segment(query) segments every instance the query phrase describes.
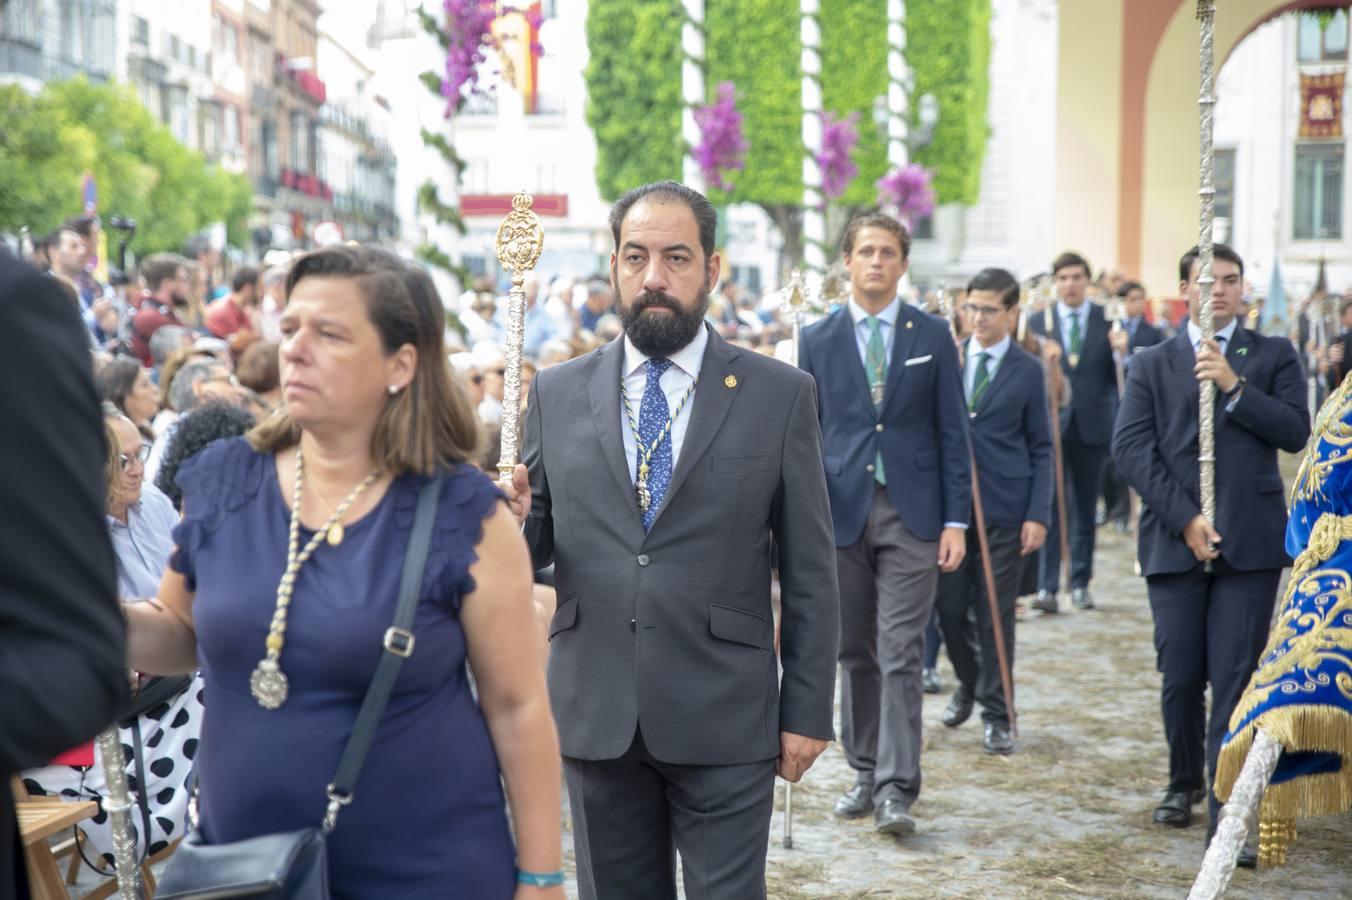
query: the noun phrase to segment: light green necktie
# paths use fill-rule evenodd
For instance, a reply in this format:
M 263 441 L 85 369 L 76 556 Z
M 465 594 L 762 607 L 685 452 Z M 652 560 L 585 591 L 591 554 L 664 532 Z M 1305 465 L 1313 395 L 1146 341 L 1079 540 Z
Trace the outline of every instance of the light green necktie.
M 989 384 L 990 379 L 988 365 L 990 354 L 982 351 L 977 357 L 977 368 L 975 373 L 973 385 L 969 401 L 969 411 L 975 411 Z
M 875 316 L 867 316 L 866 321 L 869 328 L 869 338 L 866 346 L 865 363 L 870 386 L 871 397 L 874 403 L 876 411 L 881 412 L 884 388 L 888 366 L 885 345 L 882 337 L 879 319 Z M 877 453 L 874 474 L 878 483 L 886 485 L 886 481 L 881 453 Z

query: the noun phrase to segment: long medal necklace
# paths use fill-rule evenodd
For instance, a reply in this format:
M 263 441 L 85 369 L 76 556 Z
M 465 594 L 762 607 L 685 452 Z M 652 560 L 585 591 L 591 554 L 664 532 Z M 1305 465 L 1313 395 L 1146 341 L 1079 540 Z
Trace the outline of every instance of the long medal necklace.
M 299 570 L 326 536 L 332 546 L 340 543 L 342 538 L 340 520 L 353 503 L 379 476 L 379 470 L 374 470 L 356 487 L 313 535 L 303 549 L 299 549 L 300 513 L 304 472 L 302 450 L 298 444 L 296 451 L 292 506 L 289 527 L 287 566 L 277 588 L 276 607 L 265 643 L 266 653 L 250 677 L 251 692 L 262 707 L 272 710 L 279 708 L 286 700 L 289 687 L 288 680 L 280 666 L 280 656 L 284 645 L 288 610 Z M 340 531 L 336 541 L 331 534 L 336 526 Z
M 682 409 L 695 390 L 698 379 L 694 379 L 683 395 L 657 436 L 648 446 L 644 446 L 623 378 L 621 378 L 621 393 L 628 420 L 636 445 L 638 461 L 638 476 L 634 485 L 641 512 L 646 513 L 652 502 L 652 498 L 648 480 L 650 473 L 650 464 L 652 456 L 671 430 Z

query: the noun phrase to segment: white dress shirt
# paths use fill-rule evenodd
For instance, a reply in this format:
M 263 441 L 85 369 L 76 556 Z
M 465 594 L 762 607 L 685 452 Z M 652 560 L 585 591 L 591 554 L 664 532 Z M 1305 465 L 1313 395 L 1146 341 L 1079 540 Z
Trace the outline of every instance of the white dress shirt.
M 989 348 L 983 347 L 976 338 L 969 338 L 965 354 L 964 390 L 966 399 L 970 402 L 974 388 L 979 354 L 986 353 L 989 357 L 987 364 L 988 379 L 993 381 L 997 370 L 1012 343 L 1010 336 L 1006 334 L 1004 338 Z
M 646 356 L 637 349 L 626 334 L 624 338 L 624 357 L 622 373 L 625 389 L 632 405 L 633 423 L 631 422 L 622 397 L 618 400 L 624 449 L 631 481 L 637 478 L 638 450 L 633 425 L 639 420 L 642 397 L 647 383 Z M 667 400 L 669 412 L 675 409 L 692 384 L 698 379 L 708 341 L 707 326 L 701 325 L 694 339 L 685 347 L 668 357 L 673 363 L 661 377 L 660 383 Z M 673 473 L 678 462 L 694 401 L 693 392 L 673 422 L 671 430 Z
M 867 371 L 867 346 L 871 335 L 867 320 L 869 314 L 852 296 L 848 303 L 849 313 L 855 325 L 854 332 L 861 362 Z M 886 358 L 890 366 L 892 348 L 901 303 L 895 298 L 877 315 Z
M 1071 308 L 1062 300 L 1057 301 L 1057 310 L 1064 350 L 1067 354 L 1071 352 L 1071 320 L 1077 317 L 1079 325 L 1079 332 L 1082 348 L 1086 336 L 1088 322 L 1089 302 L 1086 298 L 1078 308 Z

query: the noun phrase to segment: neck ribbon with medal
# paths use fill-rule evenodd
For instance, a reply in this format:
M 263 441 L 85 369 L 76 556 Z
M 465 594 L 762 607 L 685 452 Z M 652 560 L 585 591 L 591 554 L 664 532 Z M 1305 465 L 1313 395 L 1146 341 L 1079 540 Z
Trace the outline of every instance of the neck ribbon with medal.
M 650 445 L 645 446 L 640 436 L 639 428 L 623 378 L 621 377 L 621 394 L 627 417 L 636 444 L 638 464 L 637 478 L 634 486 L 641 512 L 646 513 L 652 502 L 648 479 L 650 474 L 650 461 L 660 444 L 668 435 L 686 403 L 694 392 L 698 379 L 694 379 L 683 395 L 673 411 L 669 415 L 663 427 Z

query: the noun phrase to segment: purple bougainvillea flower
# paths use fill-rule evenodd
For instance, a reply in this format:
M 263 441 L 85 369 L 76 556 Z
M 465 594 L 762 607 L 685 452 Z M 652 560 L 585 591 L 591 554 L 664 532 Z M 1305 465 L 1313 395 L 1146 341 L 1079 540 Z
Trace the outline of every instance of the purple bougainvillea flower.
M 736 96 L 733 81 L 719 83 L 717 90 L 717 99 L 714 103 L 694 109 L 694 116 L 701 133 L 700 143 L 692 149 L 692 155 L 700 167 L 706 183 L 721 190 L 730 191 L 733 186 L 726 173 L 743 170 L 745 155 L 749 147 L 742 130 L 742 117 L 736 106 Z

